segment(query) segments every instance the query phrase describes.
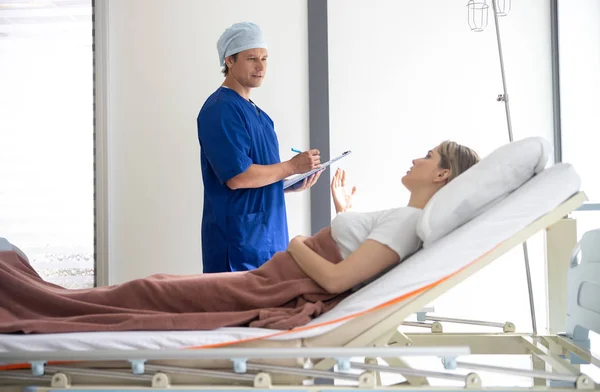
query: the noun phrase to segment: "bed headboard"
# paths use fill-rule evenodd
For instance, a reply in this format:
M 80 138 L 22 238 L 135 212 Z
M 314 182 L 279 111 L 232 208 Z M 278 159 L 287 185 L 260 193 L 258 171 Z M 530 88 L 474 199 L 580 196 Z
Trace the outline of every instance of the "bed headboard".
M 570 266 L 567 278 L 567 298 L 566 335 L 577 344 L 589 350 L 589 330 L 600 334 L 600 229 L 585 232 L 572 252 Z

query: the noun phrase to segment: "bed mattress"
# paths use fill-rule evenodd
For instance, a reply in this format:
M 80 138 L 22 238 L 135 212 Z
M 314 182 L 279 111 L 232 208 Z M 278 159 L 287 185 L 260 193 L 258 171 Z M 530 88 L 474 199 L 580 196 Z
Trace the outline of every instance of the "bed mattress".
M 0 334 L 0 352 L 21 351 L 48 351 L 173 349 L 221 346 L 259 340 L 277 341 L 281 344 L 294 346 L 302 339 L 317 336 L 329 331 L 358 316 L 400 299 L 410 298 L 425 287 L 429 287 L 467 266 L 537 219 L 551 211 L 580 190 L 580 179 L 571 165 L 560 163 L 544 170 L 518 189 L 477 217 L 457 229 L 427 249 L 422 249 L 380 278 L 344 299 L 337 307 L 313 320 L 307 325 L 288 331 L 236 327 L 205 331 L 149 331 L 99 332 L 21 335 L 13 334 Z

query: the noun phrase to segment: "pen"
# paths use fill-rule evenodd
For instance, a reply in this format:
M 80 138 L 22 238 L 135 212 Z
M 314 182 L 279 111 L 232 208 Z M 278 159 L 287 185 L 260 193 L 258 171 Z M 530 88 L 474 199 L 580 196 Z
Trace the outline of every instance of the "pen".
M 297 149 L 293 148 L 291 148 L 291 151 L 297 153 L 301 153 L 301 151 Z

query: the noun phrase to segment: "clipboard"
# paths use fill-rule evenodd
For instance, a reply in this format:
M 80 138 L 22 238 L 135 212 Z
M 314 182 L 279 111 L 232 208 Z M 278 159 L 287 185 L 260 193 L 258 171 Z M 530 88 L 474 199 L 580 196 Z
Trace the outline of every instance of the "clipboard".
M 322 164 L 320 168 L 314 169 L 308 172 L 301 174 L 296 175 L 285 180 L 284 181 L 283 188 L 284 190 L 303 180 L 308 177 L 317 172 L 321 170 L 324 170 L 333 163 L 351 154 L 351 149 L 334 158 Z

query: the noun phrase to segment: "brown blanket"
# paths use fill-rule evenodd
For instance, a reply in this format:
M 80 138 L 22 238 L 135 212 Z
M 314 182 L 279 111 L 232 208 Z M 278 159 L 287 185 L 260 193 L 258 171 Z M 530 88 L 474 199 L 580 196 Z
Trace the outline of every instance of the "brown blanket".
M 306 276 L 287 252 L 280 252 L 258 269 L 252 271 L 215 274 L 204 274 L 181 276 L 159 274 L 113 286 L 76 290 L 66 289 L 43 280 L 28 263 L 15 252 L 0 252 L 0 333 L 42 333 L 102 331 L 149 330 L 207 330 L 230 326 L 245 326 L 278 329 L 289 329 L 306 323 L 335 306 L 345 296 L 329 294 L 311 279 Z M 328 229 L 323 229 L 305 242 L 314 250 L 332 263 L 340 262 L 341 257 Z

